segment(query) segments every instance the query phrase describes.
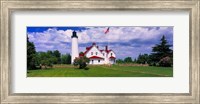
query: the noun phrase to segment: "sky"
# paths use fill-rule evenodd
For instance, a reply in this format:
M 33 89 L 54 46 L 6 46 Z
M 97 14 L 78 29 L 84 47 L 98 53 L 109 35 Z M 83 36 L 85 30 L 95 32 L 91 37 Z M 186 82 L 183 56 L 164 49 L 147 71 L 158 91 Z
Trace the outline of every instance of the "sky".
M 108 45 L 108 48 L 113 50 L 116 54 L 116 58 L 119 59 L 123 59 L 127 57 L 137 58 L 139 54 L 150 54 L 152 51 L 152 47 L 160 43 L 160 40 L 163 35 L 165 36 L 169 44 L 173 46 L 173 27 L 171 26 L 140 26 L 136 27 L 124 26 L 122 27 L 118 26 L 102 27 L 104 26 L 100 27 L 27 27 L 27 34 L 30 42 L 34 42 L 35 46 L 37 52 L 45 52 L 49 50 L 58 50 L 62 53 L 60 54 L 64 54 L 68 53 L 71 54 L 71 36 L 73 31 L 76 31 L 78 36 L 79 50 L 79 52 L 84 52 L 86 47 L 91 46 L 94 41 L 97 45 L 98 45 L 100 49 L 105 49 L 105 46 Z M 105 32 L 109 27 L 109 32 L 105 34 Z

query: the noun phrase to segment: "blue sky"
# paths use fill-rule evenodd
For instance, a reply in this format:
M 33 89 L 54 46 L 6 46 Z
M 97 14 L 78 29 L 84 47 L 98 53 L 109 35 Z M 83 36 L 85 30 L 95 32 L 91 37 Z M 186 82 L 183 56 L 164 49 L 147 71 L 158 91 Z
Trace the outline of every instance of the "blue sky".
M 154 46 L 159 43 L 162 36 L 165 35 L 166 39 L 168 40 L 169 44 L 173 45 L 173 27 L 171 26 L 149 26 L 143 27 L 145 26 L 131 27 L 125 26 L 121 27 L 113 26 L 115 27 L 110 26 L 109 28 L 109 32 L 106 34 L 104 33 L 108 27 L 27 27 L 27 34 L 29 38 L 29 41 L 33 42 L 35 44 L 36 50 L 37 51 L 43 51 L 45 52 L 49 50 L 59 50 L 62 54 L 71 53 L 71 39 L 72 31 L 77 31 L 79 46 L 79 52 L 84 52 L 85 51 L 85 47 L 91 46 L 92 42 L 96 42 L 100 49 L 104 49 L 105 46 L 108 45 L 110 50 L 111 48 L 116 54 L 118 59 L 125 59 L 123 58 L 130 56 L 128 57 L 136 58 L 140 53 L 143 54 L 145 53 L 150 54 L 153 46 Z

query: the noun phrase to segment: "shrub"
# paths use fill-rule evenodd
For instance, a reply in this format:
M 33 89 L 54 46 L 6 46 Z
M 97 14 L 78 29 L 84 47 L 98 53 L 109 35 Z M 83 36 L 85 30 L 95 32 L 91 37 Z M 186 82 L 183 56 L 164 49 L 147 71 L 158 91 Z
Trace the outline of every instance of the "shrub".
M 167 56 L 167 57 L 162 58 L 159 62 L 159 66 L 167 67 L 171 67 L 172 66 L 172 62 L 171 58 Z
M 81 57 L 78 57 L 74 59 L 74 61 L 73 65 L 75 66 L 79 66 L 79 69 L 85 69 L 87 67 L 87 63 L 89 63 L 89 58 L 88 58 L 85 56 Z

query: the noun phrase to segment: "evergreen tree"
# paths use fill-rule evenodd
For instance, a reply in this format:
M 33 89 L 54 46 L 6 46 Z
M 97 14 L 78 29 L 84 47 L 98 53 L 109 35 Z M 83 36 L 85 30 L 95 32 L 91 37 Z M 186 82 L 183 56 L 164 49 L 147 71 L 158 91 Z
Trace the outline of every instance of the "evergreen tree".
M 27 67 L 28 71 L 30 69 L 35 69 L 36 65 L 35 67 L 36 60 L 35 55 L 36 57 L 36 52 L 35 47 L 33 43 L 34 42 L 30 42 L 28 36 L 27 38 Z
M 147 64 L 149 61 L 149 55 L 147 54 L 142 54 L 144 55 L 141 54 L 138 56 L 137 63 L 142 64 Z
M 133 62 L 133 63 L 137 63 L 137 59 L 135 58 Z
M 169 45 L 164 35 L 163 35 L 161 39 L 159 44 L 158 44 L 153 47 L 152 48 L 152 54 L 149 56 L 151 60 L 151 63 L 152 61 L 154 65 L 159 63 L 160 60 L 166 57 L 170 57 L 172 60 L 173 56 L 173 52 L 172 49 L 169 48 L 173 45 Z

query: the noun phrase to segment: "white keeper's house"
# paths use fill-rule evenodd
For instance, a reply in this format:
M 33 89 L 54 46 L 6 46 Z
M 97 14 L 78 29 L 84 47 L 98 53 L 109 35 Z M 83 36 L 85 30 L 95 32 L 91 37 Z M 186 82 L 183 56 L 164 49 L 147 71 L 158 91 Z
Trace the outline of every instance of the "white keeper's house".
M 89 58 L 90 60 L 89 64 L 114 64 L 116 60 L 116 55 L 114 51 L 110 49 L 108 49 L 108 45 L 107 47 L 106 45 L 104 49 L 99 49 L 99 47 L 95 44 L 97 43 L 93 43 L 91 46 L 87 47 L 86 46 L 86 51 L 81 54 L 79 54 L 78 47 L 78 36 L 77 36 L 75 31 L 74 30 L 71 37 L 72 39 L 72 47 L 71 51 L 72 51 L 71 55 L 72 55 L 71 61 L 73 64 L 73 62 L 76 57 L 80 57 L 85 56 Z

